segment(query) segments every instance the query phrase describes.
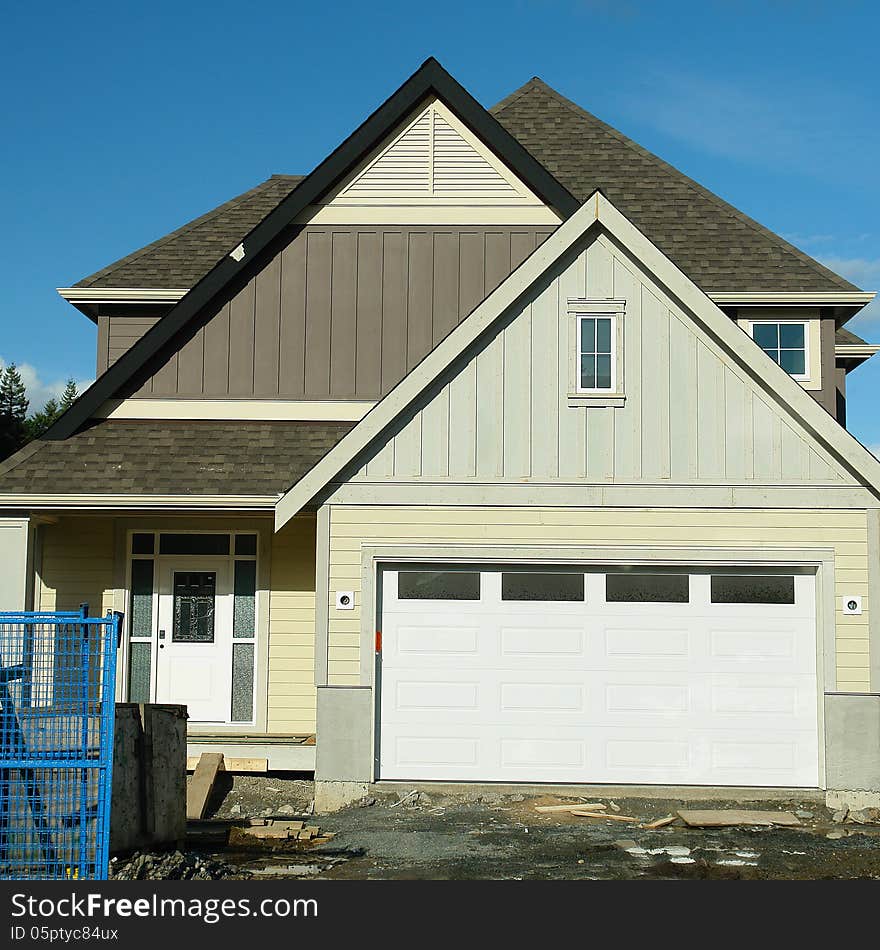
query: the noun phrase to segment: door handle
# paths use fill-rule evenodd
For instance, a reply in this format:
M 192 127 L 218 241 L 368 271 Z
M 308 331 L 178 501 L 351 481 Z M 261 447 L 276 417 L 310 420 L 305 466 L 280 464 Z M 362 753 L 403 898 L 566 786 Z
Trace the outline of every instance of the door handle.
M 162 641 L 164 640 L 166 635 L 164 629 L 160 629 L 158 635 L 159 640 Z M 165 644 L 160 641 L 159 646 L 160 649 L 164 649 Z

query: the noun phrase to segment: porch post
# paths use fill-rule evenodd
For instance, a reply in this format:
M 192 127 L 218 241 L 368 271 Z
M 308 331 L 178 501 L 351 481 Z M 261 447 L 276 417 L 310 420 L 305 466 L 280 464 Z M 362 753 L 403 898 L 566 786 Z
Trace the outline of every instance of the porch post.
M 0 518 L 0 611 L 18 611 L 31 609 L 32 586 L 31 581 L 33 536 L 35 530 L 28 517 L 22 518 Z

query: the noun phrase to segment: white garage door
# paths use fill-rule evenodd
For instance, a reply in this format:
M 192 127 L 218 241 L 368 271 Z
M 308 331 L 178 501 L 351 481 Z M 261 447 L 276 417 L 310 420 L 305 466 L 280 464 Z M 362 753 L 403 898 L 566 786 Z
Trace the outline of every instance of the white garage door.
M 818 787 L 818 723 L 814 575 L 627 571 L 582 573 L 560 568 L 481 570 L 432 566 L 383 571 L 380 683 L 379 774 L 385 779 L 521 782 L 641 783 Z

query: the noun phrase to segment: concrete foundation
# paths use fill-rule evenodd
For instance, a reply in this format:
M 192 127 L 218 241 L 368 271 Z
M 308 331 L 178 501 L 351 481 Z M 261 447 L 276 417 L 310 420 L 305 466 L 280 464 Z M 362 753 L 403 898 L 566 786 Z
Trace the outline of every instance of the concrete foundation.
M 831 792 L 839 791 L 880 793 L 880 694 L 828 693 L 825 698 L 826 774 L 826 788 Z
M 350 783 L 367 783 L 373 779 L 373 693 L 370 687 L 319 687 L 317 691 L 317 734 L 320 738 L 317 744 L 315 768 L 315 782 Z
M 322 781 L 315 780 L 314 789 L 315 814 L 325 814 L 339 810 L 359 801 L 368 795 L 370 788 L 369 783 Z

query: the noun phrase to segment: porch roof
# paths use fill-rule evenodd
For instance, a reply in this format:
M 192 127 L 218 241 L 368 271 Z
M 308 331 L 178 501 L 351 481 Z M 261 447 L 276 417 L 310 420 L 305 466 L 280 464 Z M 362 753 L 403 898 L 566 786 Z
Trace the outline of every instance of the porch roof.
M 282 494 L 313 466 L 353 427 L 351 422 L 159 421 L 128 421 L 106 420 L 94 422 L 64 441 L 34 441 L 0 465 L 0 496 L 21 495 L 105 494 L 110 495 L 272 496 Z

